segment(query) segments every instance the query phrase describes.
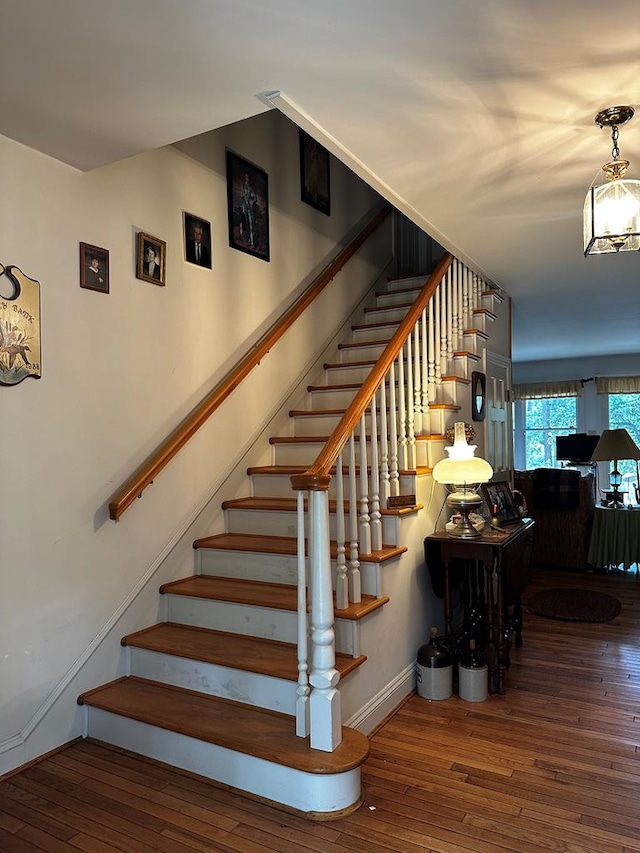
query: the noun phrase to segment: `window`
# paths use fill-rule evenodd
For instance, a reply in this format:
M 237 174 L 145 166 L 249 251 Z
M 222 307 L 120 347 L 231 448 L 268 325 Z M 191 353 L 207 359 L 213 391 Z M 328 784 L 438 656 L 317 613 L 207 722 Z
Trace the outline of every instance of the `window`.
M 609 428 L 614 429 L 624 428 L 640 448 L 640 393 L 609 393 L 608 398 L 609 420 Z M 622 475 L 622 483 L 620 490 L 627 493 L 624 502 L 635 502 L 635 488 L 638 484 L 636 460 L 619 460 L 618 469 Z
M 556 436 L 576 433 L 577 411 L 577 397 L 562 397 L 531 399 L 524 400 L 524 469 L 531 469 L 541 467 L 557 467 L 556 452 Z

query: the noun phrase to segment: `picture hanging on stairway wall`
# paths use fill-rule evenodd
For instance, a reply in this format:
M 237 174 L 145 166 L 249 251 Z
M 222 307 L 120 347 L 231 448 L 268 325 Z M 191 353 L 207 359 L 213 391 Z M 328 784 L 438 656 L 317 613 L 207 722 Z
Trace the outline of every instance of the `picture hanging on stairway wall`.
M 325 214 L 330 215 L 330 153 L 310 135 L 300 129 L 299 134 L 300 162 L 301 200 Z
M 268 176 L 262 169 L 228 150 L 226 156 L 229 235 L 229 243 L 231 247 L 268 262 L 270 258 L 269 233 Z

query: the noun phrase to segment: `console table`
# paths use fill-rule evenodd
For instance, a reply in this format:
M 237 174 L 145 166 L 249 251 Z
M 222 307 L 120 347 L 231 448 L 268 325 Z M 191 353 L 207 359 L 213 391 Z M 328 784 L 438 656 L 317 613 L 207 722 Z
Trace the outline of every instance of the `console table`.
M 445 638 L 450 648 L 454 649 L 451 584 L 451 564 L 452 560 L 475 561 L 482 567 L 484 590 L 477 602 L 484 608 L 487 628 L 485 648 L 489 672 L 489 692 L 503 695 L 505 691 L 504 679 L 508 658 L 507 631 L 509 606 L 513 606 L 516 626 L 516 645 L 521 646 L 522 609 L 519 598 L 530 579 L 531 553 L 534 523 L 532 519 L 525 519 L 501 530 L 496 530 L 486 525 L 479 537 L 472 539 L 455 538 L 442 529 L 425 538 L 425 557 L 430 571 L 444 574 L 444 600 Z
M 623 565 L 626 571 L 633 563 L 640 563 L 640 509 L 620 509 L 598 506 L 595 510 L 588 554 L 588 564 L 601 568 Z

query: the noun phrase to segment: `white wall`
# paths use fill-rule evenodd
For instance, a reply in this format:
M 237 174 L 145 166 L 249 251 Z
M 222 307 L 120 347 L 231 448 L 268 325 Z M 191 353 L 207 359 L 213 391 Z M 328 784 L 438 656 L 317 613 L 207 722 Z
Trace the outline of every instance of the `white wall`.
M 337 242 L 379 202 L 377 195 L 336 161 L 332 160 L 332 216 L 327 217 L 300 201 L 297 128 L 274 111 L 176 146 L 162 149 L 83 174 L 0 136 L 0 261 L 41 282 L 43 378 L 0 389 L 0 758 L 1 774 L 81 733 L 81 714 L 75 703 L 78 693 L 122 672 L 119 636 L 161 618 L 157 583 L 193 571 L 191 539 L 220 528 L 219 502 L 211 500 L 288 393 L 360 300 L 388 258 L 388 247 L 371 247 L 329 286 L 310 316 L 299 323 L 118 523 L 108 520 L 108 502 L 121 485 L 326 263 Z M 268 171 L 270 195 L 271 264 L 228 248 L 224 148 L 229 148 Z M 162 288 L 135 278 L 134 238 L 139 229 L 167 241 L 167 286 Z M 212 221 L 214 270 L 201 269 L 182 261 L 182 210 Z M 111 293 L 107 295 L 79 288 L 78 241 L 110 250 Z

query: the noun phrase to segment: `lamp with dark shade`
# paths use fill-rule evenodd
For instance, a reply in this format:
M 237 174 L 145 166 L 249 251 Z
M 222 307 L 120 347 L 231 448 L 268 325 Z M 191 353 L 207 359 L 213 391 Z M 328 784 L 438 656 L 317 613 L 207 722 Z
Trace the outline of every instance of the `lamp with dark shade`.
M 597 462 L 601 461 L 614 462 L 613 468 L 610 472 L 609 481 L 612 493 L 611 498 L 611 507 L 620 508 L 624 507 L 623 497 L 619 490 L 622 480 L 622 476 L 618 469 L 618 460 L 636 459 L 636 469 L 640 458 L 640 450 L 625 428 L 619 429 L 608 429 L 604 430 L 593 452 L 591 459 Z

